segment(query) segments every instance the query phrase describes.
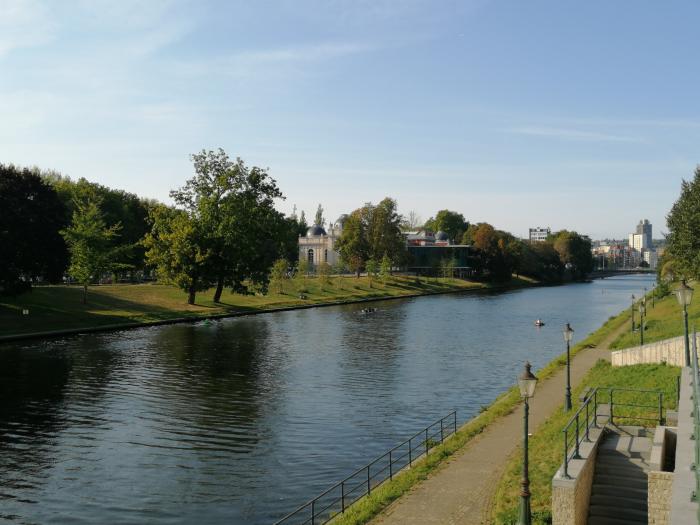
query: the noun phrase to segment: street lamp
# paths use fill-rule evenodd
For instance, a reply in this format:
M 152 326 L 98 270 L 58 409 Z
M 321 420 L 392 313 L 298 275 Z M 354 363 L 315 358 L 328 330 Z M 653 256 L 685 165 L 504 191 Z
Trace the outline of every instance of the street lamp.
M 655 292 L 656 284 L 655 282 L 652 286 L 652 295 L 651 293 L 652 301 L 652 308 L 655 308 Z
M 633 333 L 635 329 L 634 312 L 634 308 L 635 296 L 636 295 L 632 294 L 631 299 L 632 303 L 631 308 L 631 314 L 632 322 L 631 329 Z
M 566 343 L 566 362 L 567 372 L 566 377 L 567 381 L 566 385 L 565 404 L 565 411 L 571 410 L 572 406 L 571 395 L 570 372 L 570 344 L 573 338 L 574 330 L 571 328 L 569 323 L 567 323 L 563 331 L 564 340 Z
M 646 308 L 645 301 L 641 301 L 639 308 L 640 316 L 640 345 L 644 345 L 644 319 L 646 312 Z
M 679 288 L 675 292 L 679 303 L 683 308 L 685 343 L 685 358 L 686 366 L 690 366 L 690 352 L 689 347 L 688 324 L 688 317 L 687 308 L 691 302 L 693 293 L 693 289 L 686 284 L 685 280 L 682 280 Z
M 523 445 L 524 449 L 523 468 L 523 475 L 521 483 L 521 500 L 520 515 L 518 525 L 531 525 L 530 493 L 529 488 L 528 457 L 528 425 L 529 399 L 533 397 L 537 381 L 537 378 L 532 374 L 530 362 L 526 362 L 524 371 L 518 379 L 518 384 L 521 396 L 524 401 L 524 438 Z

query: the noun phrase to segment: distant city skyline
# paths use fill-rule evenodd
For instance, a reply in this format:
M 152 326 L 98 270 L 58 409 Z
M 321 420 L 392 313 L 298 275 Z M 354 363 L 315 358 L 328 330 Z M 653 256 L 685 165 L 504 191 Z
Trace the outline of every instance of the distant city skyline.
M 693 178 L 700 138 L 700 102 L 695 94 L 700 77 L 695 61 L 700 4 L 689 0 L 675 3 L 671 9 L 652 3 L 623 4 L 599 0 L 571 5 L 559 2 L 376 0 L 371 2 L 281 1 L 261 4 L 154 0 L 147 2 L 4 0 L 0 5 L 0 162 L 51 169 L 169 203 L 168 193 L 193 175 L 189 154 L 220 147 L 250 164 L 268 168 L 287 198 L 278 208 L 288 214 L 294 205 L 311 219 L 320 202 L 328 219 L 391 195 L 404 215 L 413 209 L 425 220 L 444 207 L 464 214 L 470 222 L 486 221 L 523 239 L 534 226 L 576 230 L 593 238 L 626 238 L 641 218 L 648 218 L 658 239 L 666 229 L 665 216 L 680 192 L 680 180 Z

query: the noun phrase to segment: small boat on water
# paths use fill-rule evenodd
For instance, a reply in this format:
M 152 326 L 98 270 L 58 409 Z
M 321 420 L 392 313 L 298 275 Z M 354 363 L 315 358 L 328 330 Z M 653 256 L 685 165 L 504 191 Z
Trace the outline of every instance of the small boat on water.
M 362 314 L 371 314 L 376 312 L 376 308 L 370 307 L 368 308 L 363 308 L 361 311 Z
M 533 323 L 538 327 L 545 326 L 545 322 L 540 319 L 538 319 Z

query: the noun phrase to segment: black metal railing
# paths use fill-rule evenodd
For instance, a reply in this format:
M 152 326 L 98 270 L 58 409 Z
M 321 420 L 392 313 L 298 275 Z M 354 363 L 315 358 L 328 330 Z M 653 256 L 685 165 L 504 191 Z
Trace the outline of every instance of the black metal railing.
M 700 464 L 700 367 L 698 361 L 697 336 L 693 328 L 691 361 L 692 375 L 692 386 L 693 390 L 692 397 L 693 432 L 694 444 L 694 462 L 691 467 L 695 474 L 696 487 L 692 497 L 693 501 L 697 501 L 700 494 L 700 470 L 698 467 Z M 698 506 L 697 515 L 698 524 L 700 522 L 700 506 Z
M 428 454 L 431 449 L 440 444 L 457 430 L 457 421 L 456 410 L 425 428 L 336 484 L 276 522 L 274 525 L 323 525 L 340 513 L 344 513 L 349 507 L 387 480 L 391 480 L 400 470 L 412 466 L 417 459 Z
M 657 390 L 635 389 L 612 387 L 597 387 L 588 391 L 585 396 L 582 404 L 563 429 L 564 478 L 569 478 L 568 470 L 569 462 L 573 459 L 580 459 L 580 445 L 584 442 L 590 442 L 590 428 L 598 428 L 599 417 L 606 417 L 611 424 L 620 419 L 631 420 L 635 422 L 655 421 L 660 425 L 664 425 L 663 406 L 663 392 Z M 641 404 L 632 402 L 640 396 L 655 397 L 655 404 Z M 608 406 L 608 413 L 600 413 L 598 408 L 603 405 Z

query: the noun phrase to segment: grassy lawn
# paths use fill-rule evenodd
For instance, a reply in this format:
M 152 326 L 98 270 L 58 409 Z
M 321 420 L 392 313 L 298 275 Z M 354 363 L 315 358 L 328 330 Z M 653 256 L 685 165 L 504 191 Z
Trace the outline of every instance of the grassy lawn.
M 655 308 L 651 307 L 651 297 L 647 298 L 646 330 L 644 335 L 645 343 L 648 343 L 682 335 L 684 333 L 682 309 L 678 303 L 675 294 L 671 294 L 655 302 Z M 639 345 L 640 341 L 639 331 L 632 333 L 630 320 L 630 331 L 623 334 L 610 346 L 614 349 L 628 348 Z M 696 295 L 688 310 L 689 329 L 692 331 L 694 323 L 700 328 L 700 301 Z M 639 312 L 635 309 L 635 324 L 639 324 Z M 697 282 L 690 285 L 697 289 Z
M 578 398 L 584 388 L 595 386 L 612 386 L 645 389 L 656 389 L 664 391 L 664 404 L 666 408 L 676 409 L 676 378 L 680 373 L 680 368 L 663 365 L 642 365 L 613 368 L 608 362 L 601 360 L 589 372 L 575 392 L 573 411 L 569 413 L 563 412 L 563 407 L 547 420 L 530 439 L 529 445 L 530 455 L 530 485 L 532 496 L 533 523 L 540 524 L 551 523 L 551 480 L 562 462 L 563 448 L 562 430 L 580 405 Z M 504 474 L 495 493 L 493 514 L 499 524 L 517 523 L 519 504 L 520 481 L 522 474 L 522 447 L 510 458 Z M 620 402 L 628 402 L 653 405 L 657 399 L 647 394 L 633 394 L 635 402 L 620 395 Z M 641 423 L 622 419 L 622 423 Z M 626 414 L 634 415 L 628 408 Z
M 440 466 L 444 460 L 456 452 L 474 437 L 480 433 L 490 424 L 497 419 L 512 412 L 521 402 L 518 388 L 515 386 L 502 394 L 488 407 L 477 416 L 461 427 L 456 434 L 443 444 L 431 449 L 430 455 L 422 461 L 415 463 L 413 467 L 373 490 L 370 496 L 362 499 L 334 521 L 334 525 L 360 525 L 366 523 L 373 517 Z M 572 356 L 585 348 L 596 347 L 613 331 L 629 320 L 629 311 L 624 311 L 618 315 L 612 317 L 599 329 L 571 349 Z M 565 352 L 536 373 L 540 380 L 547 379 L 566 364 Z
M 81 303 L 82 291 L 79 286 L 40 286 L 16 298 L 0 297 L 0 335 L 22 334 L 122 324 L 149 322 L 184 317 L 194 317 L 239 312 L 259 311 L 276 308 L 350 300 L 446 292 L 450 291 L 489 288 L 487 284 L 457 279 L 435 279 L 395 276 L 385 283 L 374 279 L 371 285 L 367 278 L 335 277 L 323 286 L 317 278 L 309 278 L 302 282 L 290 281 L 285 283 L 283 293 L 270 293 L 266 295 L 239 295 L 225 291 L 220 304 L 212 303 L 213 290 L 197 293 L 196 305 L 187 305 L 185 293 L 173 286 L 154 284 L 128 284 L 92 286 L 89 291 L 88 304 Z M 507 286 L 516 287 L 534 284 L 524 279 L 515 279 Z M 28 316 L 21 315 L 24 308 L 31 312 Z M 302 291 L 307 299 L 298 298 Z

